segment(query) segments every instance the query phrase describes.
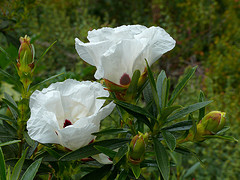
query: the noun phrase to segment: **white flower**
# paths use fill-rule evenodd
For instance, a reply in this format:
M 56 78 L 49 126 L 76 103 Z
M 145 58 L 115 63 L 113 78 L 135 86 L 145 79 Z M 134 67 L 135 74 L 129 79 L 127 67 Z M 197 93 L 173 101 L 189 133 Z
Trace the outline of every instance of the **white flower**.
M 46 88 L 41 91 L 35 91 L 30 98 L 30 104 L 31 114 L 30 118 L 27 122 L 27 128 L 29 136 L 33 139 L 41 143 L 52 143 L 59 144 L 71 150 L 75 150 L 90 143 L 95 137 L 90 134 L 99 131 L 100 121 L 110 114 L 115 106 L 113 102 L 102 108 L 105 101 L 106 100 L 96 99 L 98 97 L 108 97 L 109 93 L 103 87 L 100 83 L 87 81 L 79 82 L 75 80 L 69 79 L 63 82 L 59 82 L 52 84 L 47 88 Z
M 96 66 L 97 70 L 95 74 L 95 78 L 98 79 L 104 78 L 108 80 L 117 84 L 125 85 L 130 82 L 132 76 L 135 70 L 139 70 L 143 72 L 146 66 L 145 58 L 148 62 L 150 66 L 165 53 L 169 51 L 174 48 L 175 44 L 175 40 L 163 29 L 159 27 L 152 27 L 148 28 L 144 26 L 140 25 L 124 25 L 116 28 L 109 28 L 107 27 L 96 30 L 88 31 L 88 37 L 89 43 L 82 43 L 79 39 L 75 38 L 75 47 L 79 55 L 83 60 L 92 65 Z M 122 83 L 119 81 L 123 77 Z

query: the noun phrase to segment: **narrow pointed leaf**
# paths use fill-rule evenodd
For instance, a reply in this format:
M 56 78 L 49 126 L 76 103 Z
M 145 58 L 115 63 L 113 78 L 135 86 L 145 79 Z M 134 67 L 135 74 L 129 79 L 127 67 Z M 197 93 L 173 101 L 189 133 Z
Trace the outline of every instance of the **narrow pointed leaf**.
M 113 163 L 114 165 L 118 163 L 128 151 L 128 145 L 126 144 L 122 146 L 118 151 L 113 160 Z
M 5 71 L 1 69 L 0 70 L 0 75 L 2 75 L 10 81 L 15 85 L 16 85 L 19 90 L 22 90 L 22 85 L 19 80 L 18 80 L 11 75 Z
M 229 126 L 225 126 L 223 129 L 216 133 L 218 135 L 219 135 L 229 130 L 231 128 Z
M 83 158 L 91 156 L 97 154 L 99 154 L 99 151 L 93 147 L 96 146 L 96 145 L 105 147 L 111 149 L 111 150 L 116 149 L 120 147 L 130 141 L 130 139 L 112 139 L 110 140 L 104 140 L 92 143 L 79 149 L 75 151 L 70 152 L 60 158 L 61 162 L 62 161 L 79 160 Z
M 39 168 L 42 161 L 42 158 L 41 158 L 37 160 L 30 165 L 23 175 L 21 179 L 22 180 L 33 180 Z
M 165 96 L 162 95 L 165 93 L 161 93 L 165 91 L 164 89 L 166 89 L 166 86 L 163 86 L 167 84 L 164 84 L 164 80 L 168 78 L 167 77 L 165 71 L 162 70 L 159 75 L 157 79 L 157 82 L 156 87 L 159 100 L 159 104 L 161 109 L 163 108 L 163 104 L 165 104 L 162 102 L 165 102 Z
M 126 180 L 126 179 L 128 175 L 128 171 L 124 170 L 119 174 L 118 180 Z
M 22 141 L 20 140 L 12 140 L 14 141 L 3 142 L 5 143 L 0 143 L 0 147 L 8 145 L 18 143 Z
M 128 129 L 124 129 L 120 128 L 118 129 L 105 129 L 98 132 L 92 133 L 92 135 L 98 136 L 107 135 L 111 135 L 115 134 L 126 133 L 130 131 Z
M 177 131 L 182 131 L 189 130 L 192 126 L 192 120 L 188 120 L 184 121 L 178 122 L 167 127 L 166 127 L 162 129 L 165 130 L 172 132 Z
M 132 78 L 132 79 L 127 91 L 127 94 L 133 94 L 131 93 L 137 92 L 137 88 L 138 82 L 139 79 L 141 74 L 139 70 L 136 70 L 133 75 Z
M 175 148 L 176 146 L 176 139 L 170 132 L 166 131 L 162 131 L 162 135 L 163 135 L 165 142 L 166 140 L 167 145 L 172 152 Z
M 150 84 L 152 90 L 153 98 L 158 108 L 159 113 L 160 111 L 160 107 L 158 106 L 159 102 L 158 96 L 157 93 L 156 85 L 153 74 L 151 70 L 147 61 L 148 60 L 145 60 L 147 65 L 147 69 L 148 77 Z
M 16 121 L 7 116 L 0 114 L 0 120 L 7 121 L 14 123 L 16 122 Z
M 95 145 L 94 148 L 96 148 L 99 152 L 103 153 L 109 157 L 113 159 L 116 154 L 116 152 L 112 150 L 102 146 Z
M 6 180 L 6 168 L 5 164 L 4 155 L 0 146 L 0 179 L 2 180 Z
M 60 73 L 62 74 L 55 75 L 47 79 L 46 79 L 39 83 L 35 85 L 30 88 L 31 91 L 35 91 L 37 89 L 42 85 L 43 85 L 48 82 L 64 74 L 65 73 Z
M 187 170 L 183 177 L 185 179 L 189 176 L 195 172 L 193 171 L 195 171 L 200 167 L 201 163 L 199 162 L 196 163 Z
M 190 69 L 184 77 L 177 85 L 172 94 L 168 104 L 169 106 L 172 105 L 175 100 L 181 92 L 191 78 L 195 72 L 197 67 L 196 65 L 195 68 L 194 66 L 191 70 Z
M 200 109 L 199 110 L 199 115 L 197 123 L 199 123 L 199 122 L 205 115 L 205 107 L 204 107 Z M 200 90 L 199 101 L 200 102 L 201 102 L 205 101 L 205 97 L 203 92 L 201 91 Z
M 115 105 L 116 104 L 126 109 L 128 109 L 132 111 L 140 114 L 150 118 L 153 119 L 157 120 L 155 118 L 155 117 L 143 108 L 140 107 L 126 102 L 120 101 L 115 101 Z
M 11 111 L 14 116 L 15 119 L 15 116 L 19 115 L 17 114 L 16 114 L 17 112 L 18 114 L 18 108 L 17 104 L 9 94 L 5 93 L 4 94 L 5 99 L 9 101 L 16 109 L 14 109 L 16 112 L 16 113 L 15 112 L 14 113 L 12 108 L 9 107 Z
M 162 109 L 161 118 L 162 121 L 165 121 L 168 116 L 176 110 L 182 107 L 183 106 L 178 105 L 174 106 L 166 107 Z
M 20 175 L 20 171 L 21 173 L 22 168 L 25 158 L 27 151 L 27 149 L 26 149 L 23 154 L 22 156 L 18 161 L 14 167 L 11 177 L 11 180 L 18 180 L 18 179 Z
M 112 167 L 112 165 L 110 164 L 109 164 L 102 166 L 102 167 L 95 170 L 89 173 L 80 179 L 81 180 L 102 180 L 104 177 L 105 176 L 109 173 Z
M 205 102 L 201 102 L 188 106 L 177 112 L 173 115 L 168 118 L 167 121 L 168 122 L 170 122 L 179 118 L 181 118 L 188 114 L 200 109 L 201 108 L 206 106 L 212 102 L 213 101 L 203 101 Z
M 140 165 L 131 165 L 131 168 L 134 175 L 137 180 L 139 178 L 141 174 L 141 170 Z
M 57 41 L 53 42 L 41 55 L 40 57 L 36 62 L 35 60 L 35 65 L 34 70 L 36 68 L 38 63 L 41 61 L 44 56 L 51 48 Z
M 155 154 L 156 154 L 156 159 L 158 166 L 159 172 L 160 170 L 162 177 L 165 179 L 163 180 L 167 180 L 169 179 L 170 169 L 170 163 L 168 157 L 168 155 L 164 147 L 161 143 L 157 138 L 153 138 Z
M 227 136 L 215 135 L 206 135 L 202 137 L 206 138 L 210 138 L 208 139 L 213 138 L 214 138 L 226 140 L 231 141 L 237 142 L 239 141 L 235 138 L 231 136 Z

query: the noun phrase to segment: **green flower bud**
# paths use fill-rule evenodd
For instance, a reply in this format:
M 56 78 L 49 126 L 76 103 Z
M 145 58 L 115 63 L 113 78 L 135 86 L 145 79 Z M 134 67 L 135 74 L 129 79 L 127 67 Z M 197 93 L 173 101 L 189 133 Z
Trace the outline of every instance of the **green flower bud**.
M 213 135 L 224 128 L 226 121 L 226 113 L 224 112 L 216 111 L 212 111 L 203 117 L 203 118 L 197 125 L 197 130 L 196 135 L 193 131 L 193 128 L 190 129 L 188 136 L 184 139 L 180 139 L 179 138 L 178 143 L 182 143 L 187 141 L 200 142 L 205 140 L 206 138 L 203 136 L 208 135 Z
M 18 65 L 19 71 L 26 73 L 30 73 L 34 66 L 33 61 L 34 63 L 33 56 L 32 47 L 30 43 L 30 36 L 29 38 L 26 34 L 24 38 L 22 36 L 20 39 L 20 43 L 21 43 L 18 54 Z
M 26 34 L 24 38 L 22 36 L 20 39 L 21 44 L 19 48 L 17 64 L 18 70 L 18 74 L 20 78 L 20 80 L 23 84 L 25 89 L 27 89 L 30 84 L 31 84 L 32 80 L 32 71 L 34 67 L 34 61 L 32 45 L 30 43 L 30 36 L 29 38 Z
M 215 134 L 219 131 L 222 130 L 225 125 L 226 121 L 226 113 L 224 112 L 217 111 L 213 111 L 211 112 L 204 116 L 204 117 L 201 121 L 202 124 L 205 129 L 205 130 L 209 131 L 214 134 Z
M 139 134 L 133 137 L 132 141 L 131 142 L 129 147 L 130 147 L 129 153 L 128 154 L 128 158 L 130 162 L 134 164 L 138 164 L 143 161 L 146 148 L 148 140 L 148 133 L 143 134 L 139 132 Z

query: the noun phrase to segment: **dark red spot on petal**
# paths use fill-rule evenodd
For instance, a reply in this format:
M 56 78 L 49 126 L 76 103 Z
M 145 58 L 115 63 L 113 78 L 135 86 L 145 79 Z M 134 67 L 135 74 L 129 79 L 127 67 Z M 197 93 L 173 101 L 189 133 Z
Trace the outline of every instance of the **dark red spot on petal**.
M 90 144 L 94 142 L 94 139 L 93 139 L 87 144 Z
M 56 135 L 58 135 L 57 131 L 55 131 Z
M 63 128 L 68 127 L 66 126 L 72 125 L 71 121 L 70 121 L 66 119 L 64 123 Z
M 131 81 L 131 79 L 127 73 L 124 73 L 121 78 L 120 80 L 120 84 L 123 85 L 128 85 Z

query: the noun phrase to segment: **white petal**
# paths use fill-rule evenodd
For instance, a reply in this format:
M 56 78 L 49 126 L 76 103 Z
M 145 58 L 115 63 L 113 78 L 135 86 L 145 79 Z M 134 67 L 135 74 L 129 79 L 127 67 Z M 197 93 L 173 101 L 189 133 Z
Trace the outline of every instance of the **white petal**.
M 93 157 L 91 158 L 93 158 L 99 162 L 99 163 L 104 164 L 112 164 L 113 163 L 109 158 L 108 156 L 102 153 L 99 154 L 91 156 Z
M 94 136 L 90 134 L 94 133 L 92 132 L 96 132 L 100 129 L 95 124 L 87 122 L 88 121 L 84 122 L 84 120 L 81 120 L 82 124 L 78 126 L 74 124 L 74 125 L 67 126 L 66 128 L 59 130 L 59 136 L 61 144 L 62 145 L 72 150 L 75 150 L 88 144 L 94 139 Z
M 132 39 L 135 37 L 133 36 L 142 32 L 142 31 L 146 29 L 146 27 L 141 25 L 127 25 L 129 26 L 124 25 L 116 28 L 114 28 L 104 27 L 100 29 L 94 30 L 88 32 L 88 38 L 90 42 L 95 42 L 108 41 L 112 41 L 117 42 L 122 40 L 123 39 Z
M 137 40 L 133 39 L 131 40 L 123 40 L 114 46 L 111 47 L 103 56 L 101 60 L 102 62 L 102 67 L 104 71 L 104 78 L 105 78 L 117 84 L 120 84 L 120 80 L 123 74 L 126 73 L 131 77 L 132 77 L 133 71 L 132 72 L 134 62 L 135 62 L 139 55 L 142 53 L 143 47 L 141 43 Z M 143 71 L 145 66 L 141 67 L 139 67 L 140 69 L 138 70 Z
M 29 136 L 34 140 L 35 140 L 41 143 L 53 143 L 60 144 L 60 141 L 57 134 L 59 127 L 57 120 L 54 113 L 50 112 L 46 112 L 46 111 L 42 109 L 37 112 L 32 111 L 30 119 L 27 122 L 27 128 Z
M 163 29 L 159 27 L 151 27 L 147 29 L 140 34 L 136 35 L 135 38 L 143 40 L 146 42 L 145 40 L 148 39 L 147 45 L 144 51 L 143 55 L 148 61 L 149 65 L 151 65 L 157 60 L 165 53 L 173 49 L 175 45 L 175 40 Z

